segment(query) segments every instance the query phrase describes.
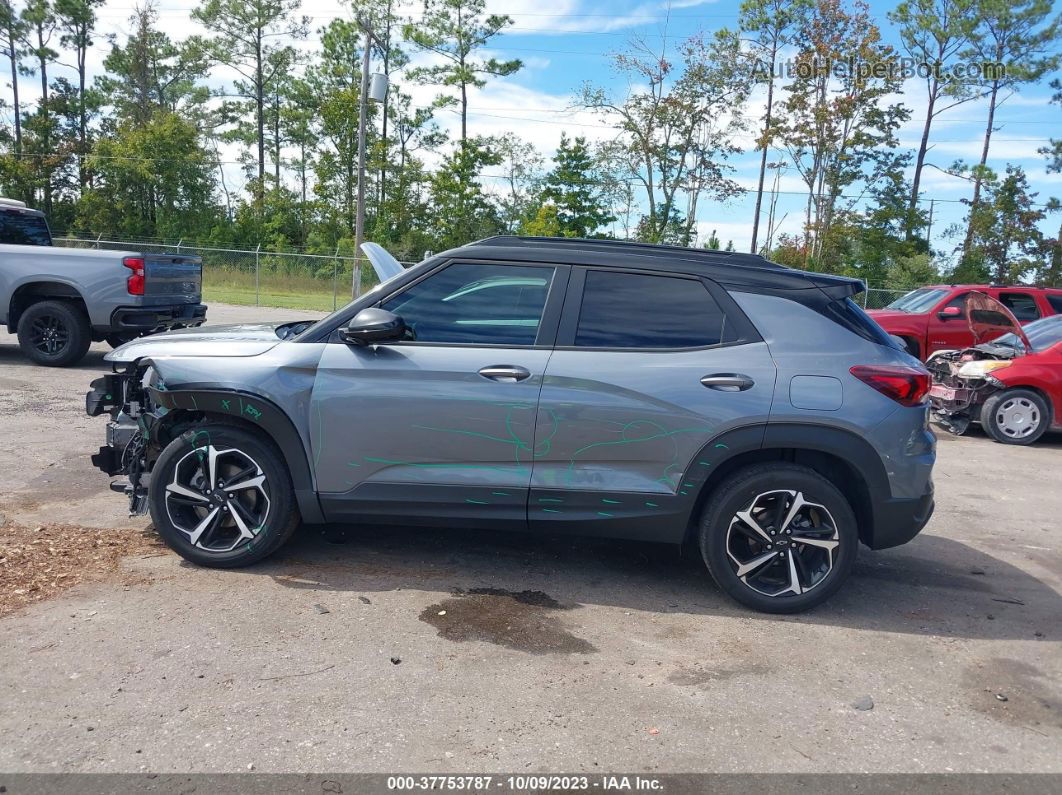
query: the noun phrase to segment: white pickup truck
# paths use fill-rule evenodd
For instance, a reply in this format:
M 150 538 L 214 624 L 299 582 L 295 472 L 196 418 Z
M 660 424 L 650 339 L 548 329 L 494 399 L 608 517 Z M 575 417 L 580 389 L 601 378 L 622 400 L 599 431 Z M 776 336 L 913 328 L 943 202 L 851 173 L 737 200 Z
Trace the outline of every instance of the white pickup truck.
M 51 366 L 69 366 L 81 360 L 92 342 L 105 340 L 113 346 L 157 331 L 201 325 L 205 321 L 207 307 L 201 303 L 202 260 L 197 256 L 54 247 L 45 215 L 11 199 L 0 199 L 0 322 L 17 335 L 22 351 L 36 363 Z

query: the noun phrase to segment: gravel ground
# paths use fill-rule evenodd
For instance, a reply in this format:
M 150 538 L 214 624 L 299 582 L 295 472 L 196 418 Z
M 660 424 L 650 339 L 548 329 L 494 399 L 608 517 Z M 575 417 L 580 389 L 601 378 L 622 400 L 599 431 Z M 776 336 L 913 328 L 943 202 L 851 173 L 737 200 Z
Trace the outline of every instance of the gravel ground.
M 937 472 L 938 512 L 926 530 L 906 547 L 878 553 L 863 549 L 853 578 L 827 606 L 797 617 L 769 617 L 740 610 L 716 590 L 698 562 L 653 545 L 496 535 L 488 532 L 347 528 L 328 537 L 307 529 L 270 562 L 243 571 L 198 570 L 141 539 L 147 520 L 126 518 L 124 501 L 87 459 L 102 442 L 104 420 L 83 415 L 83 395 L 107 348 L 97 344 L 82 366 L 68 371 L 34 367 L 21 357 L 12 337 L 0 335 L 0 524 L 22 540 L 38 526 L 62 529 L 56 539 L 103 528 L 131 541 L 120 566 L 0 618 L 0 770 L 106 772 L 327 771 L 750 771 L 773 772 L 926 771 L 1062 772 L 1062 537 L 1062 438 L 1053 436 L 1031 448 L 1005 448 L 978 434 L 941 440 Z M 213 322 L 314 316 L 307 312 L 212 306 Z

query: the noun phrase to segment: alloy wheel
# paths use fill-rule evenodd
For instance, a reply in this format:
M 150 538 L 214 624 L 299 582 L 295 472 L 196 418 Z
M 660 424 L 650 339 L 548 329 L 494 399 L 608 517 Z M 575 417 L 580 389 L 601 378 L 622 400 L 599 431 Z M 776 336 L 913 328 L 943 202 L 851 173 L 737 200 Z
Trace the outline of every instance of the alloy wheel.
M 1005 399 L 996 410 L 995 419 L 998 428 L 1006 437 L 1014 439 L 1022 439 L 1034 433 L 1040 424 L 1040 413 L 1038 408 L 1030 399 L 1023 397 Z
M 62 319 L 54 315 L 43 314 L 33 319 L 30 326 L 29 335 L 30 344 L 37 350 L 49 356 L 54 356 L 62 352 L 69 345 L 70 333 Z
M 187 536 L 191 545 L 213 553 L 227 553 L 254 540 L 267 520 L 270 508 L 269 485 L 261 466 L 247 454 L 235 448 L 219 449 L 212 444 L 195 448 L 182 457 L 176 464 L 172 481 L 166 486 L 165 497 L 167 514 L 173 526 Z
M 831 514 L 823 505 L 808 501 L 800 491 L 778 490 L 760 493 L 748 505 L 733 516 L 727 531 L 726 552 L 737 576 L 747 587 L 761 594 L 772 597 L 798 596 L 820 586 L 832 572 L 840 544 L 838 529 Z

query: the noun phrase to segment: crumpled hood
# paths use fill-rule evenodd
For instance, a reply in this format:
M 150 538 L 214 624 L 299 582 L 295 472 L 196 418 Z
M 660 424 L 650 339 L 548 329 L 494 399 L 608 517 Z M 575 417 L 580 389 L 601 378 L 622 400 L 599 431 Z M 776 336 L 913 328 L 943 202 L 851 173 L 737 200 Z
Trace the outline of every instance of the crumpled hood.
M 276 332 L 277 328 L 292 321 L 281 323 L 242 324 L 208 326 L 160 333 L 136 339 L 117 348 L 105 356 L 105 360 L 115 362 L 130 362 L 143 357 L 210 357 L 253 356 L 262 354 L 271 349 L 281 341 Z

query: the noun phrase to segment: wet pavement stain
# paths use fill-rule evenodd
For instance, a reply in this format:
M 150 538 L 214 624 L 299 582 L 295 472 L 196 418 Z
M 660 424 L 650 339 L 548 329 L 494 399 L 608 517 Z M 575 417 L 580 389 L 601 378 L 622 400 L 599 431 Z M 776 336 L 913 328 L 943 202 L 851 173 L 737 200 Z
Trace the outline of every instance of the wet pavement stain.
M 439 636 L 454 642 L 482 641 L 533 654 L 589 654 L 598 650 L 589 642 L 574 635 L 563 626 L 557 613 L 576 609 L 579 605 L 563 604 L 541 591 L 514 591 L 485 587 L 454 591 L 451 597 L 424 609 L 419 616 L 420 620 L 436 628 Z
M 745 676 L 762 676 L 771 672 L 770 668 L 761 664 L 753 663 L 742 667 L 728 668 L 715 668 L 695 667 L 681 668 L 671 673 L 668 678 L 669 682 L 676 685 L 694 687 Z

